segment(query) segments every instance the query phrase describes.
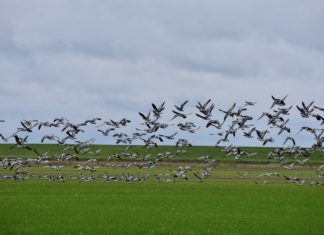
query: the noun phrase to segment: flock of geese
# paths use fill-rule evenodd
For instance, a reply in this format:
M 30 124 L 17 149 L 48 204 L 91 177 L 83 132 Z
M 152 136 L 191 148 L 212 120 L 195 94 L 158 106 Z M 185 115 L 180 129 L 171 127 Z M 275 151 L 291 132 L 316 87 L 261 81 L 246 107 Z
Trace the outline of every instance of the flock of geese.
M 129 183 L 142 182 L 153 177 L 158 182 L 170 182 L 185 181 L 192 178 L 202 183 L 208 179 L 216 165 L 213 157 L 206 155 L 197 156 L 197 161 L 205 163 L 201 169 L 197 170 L 190 166 L 180 166 L 166 173 L 151 174 L 153 167 L 161 165 L 162 161 L 167 161 L 178 155 L 186 154 L 192 145 L 188 139 L 181 137 L 182 133 L 194 134 L 201 128 L 216 131 L 210 135 L 217 136 L 216 147 L 221 149 L 228 157 L 232 157 L 238 161 L 246 156 L 253 156 L 257 153 L 250 153 L 235 145 L 230 142 L 239 135 L 244 138 L 257 140 L 264 147 L 276 139 L 270 133 L 275 132 L 276 136 L 286 135 L 281 147 L 275 148 L 268 153 L 267 158 L 277 160 L 284 169 L 292 169 L 297 165 L 303 165 L 311 158 L 314 151 L 324 151 L 324 128 L 318 128 L 324 126 L 324 108 L 315 105 L 313 101 L 308 104 L 303 102 L 295 107 L 302 119 L 313 119 L 317 127 L 305 126 L 301 127 L 296 134 L 305 133 L 314 140 L 310 147 L 304 147 L 297 145 L 289 123 L 289 114 L 293 107 L 286 105 L 287 96 L 280 98 L 272 97 L 272 103 L 269 111 L 264 112 L 257 118 L 247 114 L 249 107 L 254 106 L 257 102 L 245 101 L 243 105 L 232 104 L 228 109 L 218 109 L 221 118 L 214 118 L 215 105 L 210 99 L 204 102 L 197 102 L 195 114 L 187 111 L 188 100 L 178 105 L 173 105 L 172 116 L 167 122 L 162 119 L 165 108 L 165 102 L 158 105 L 153 103 L 149 111 L 138 113 L 141 123 L 131 134 L 122 130 L 128 127 L 131 122 L 127 117 L 119 120 L 107 120 L 97 117 L 78 123 L 74 123 L 65 118 L 56 118 L 52 121 L 26 120 L 21 121 L 19 127 L 10 135 L 0 134 L 0 142 L 12 144 L 10 148 L 20 148 L 34 153 L 34 157 L 26 158 L 12 157 L 8 156 L 0 160 L 0 168 L 7 169 L 12 174 L 6 175 L 0 175 L 0 180 L 10 179 L 17 181 L 28 179 L 35 179 L 62 182 L 67 180 L 88 181 L 94 181 L 99 178 L 106 182 L 124 181 Z M 95 126 L 97 132 L 104 136 L 111 137 L 117 144 L 121 144 L 121 151 L 108 155 L 105 164 L 96 157 L 105 155 L 101 149 L 95 149 L 95 139 L 81 140 L 80 134 L 85 132 L 86 126 Z M 60 154 L 42 153 L 32 145 L 29 145 L 29 135 L 40 130 L 52 130 L 57 129 L 49 134 L 43 135 L 39 142 L 56 144 L 64 147 Z M 159 149 L 159 144 L 173 142 L 175 146 L 174 152 L 160 152 L 154 155 L 150 154 L 144 155 L 132 151 L 132 146 L 137 143 L 148 149 Z M 274 171 L 262 173 L 256 177 L 256 184 L 261 179 L 265 183 L 274 178 L 282 177 L 289 182 L 301 185 L 306 181 L 301 177 L 281 175 Z M 130 168 L 147 169 L 142 176 L 136 176 L 129 172 L 117 176 L 106 173 L 109 168 Z M 27 172 L 29 166 L 36 166 L 49 169 L 57 173 L 36 174 Z M 317 179 L 308 182 L 313 185 L 321 185 L 319 178 L 324 178 L 324 164 L 316 168 Z M 68 164 L 73 165 L 77 173 L 67 176 L 59 172 Z M 199 126 L 191 120 L 194 115 L 202 121 L 203 126 Z M 248 172 L 242 173 L 238 172 L 239 179 L 244 180 L 248 178 Z M 85 154 L 94 156 L 82 162 L 79 157 Z M 263 122 L 267 128 L 258 128 L 254 121 Z M 105 167 L 105 173 L 95 174 L 99 168 Z M 5 124 L 6 120 L 0 120 L 0 127 Z M 170 129 L 174 130 L 170 133 L 166 133 Z

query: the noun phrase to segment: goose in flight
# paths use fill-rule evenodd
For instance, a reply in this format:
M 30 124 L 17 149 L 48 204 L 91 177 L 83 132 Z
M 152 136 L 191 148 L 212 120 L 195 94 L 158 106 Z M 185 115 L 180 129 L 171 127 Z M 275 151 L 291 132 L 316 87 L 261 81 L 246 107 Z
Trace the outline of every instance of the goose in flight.
M 239 109 L 246 108 L 244 107 L 250 106 L 254 106 L 256 103 L 257 102 L 245 101 L 244 105 L 240 106 Z
M 236 116 L 238 117 L 242 117 L 244 116 L 240 114 L 248 109 L 246 108 L 241 107 L 236 111 L 238 112 L 233 112 L 229 115 L 232 117 Z
M 323 125 L 324 123 L 324 117 L 319 114 L 311 114 L 311 116 L 315 117 L 317 120 L 322 122 L 321 125 Z
M 20 148 L 24 148 L 30 150 L 31 150 L 33 149 L 25 145 L 26 141 L 27 143 L 28 134 L 27 136 L 23 138 L 19 137 L 16 134 L 12 136 L 16 139 L 15 140 L 16 143 L 14 147 Z
M 305 180 L 301 178 L 293 176 L 289 176 L 283 175 L 286 180 L 292 183 L 299 184 L 299 185 L 303 185 L 305 182 Z
M 5 142 L 8 142 L 8 139 L 6 138 L 0 133 L 0 135 L 1 139 Z
M 203 104 L 201 104 L 198 100 L 198 105 L 196 105 L 196 108 L 200 111 L 201 111 L 205 110 L 208 104 L 210 103 L 211 99 L 209 99 Z
M 297 160 L 298 164 L 303 165 L 305 165 L 303 164 L 309 160 L 309 158 L 306 158 L 302 160 L 297 159 L 296 162 Z
M 94 124 L 95 125 L 97 121 L 101 121 L 102 119 L 98 117 L 90 119 L 84 121 L 83 124 L 85 125 L 90 124 Z
M 259 120 L 265 116 L 269 118 L 268 119 L 274 118 L 273 117 L 273 115 L 267 112 L 263 112 L 259 118 L 257 119 Z
M 179 166 L 178 169 L 178 173 L 180 171 L 184 172 L 191 171 L 191 169 L 192 171 L 191 166 Z
M 176 110 L 172 110 L 172 111 L 174 114 L 173 118 L 169 121 L 173 120 L 178 117 L 185 119 L 188 118 L 186 117 L 192 113 L 185 114 L 187 113 L 184 113 L 184 107 L 188 102 L 188 100 L 187 100 L 180 105 L 180 106 L 175 105 L 173 106 L 177 109 Z
M 186 113 L 181 113 L 174 110 L 171 111 L 175 114 L 174 115 L 173 118 L 169 121 L 173 120 L 178 117 L 185 119 L 188 118 L 186 117 L 192 113 L 184 114 Z
M 274 115 L 267 112 L 263 112 L 261 116 L 257 119 L 259 120 L 265 116 L 268 118 L 268 125 L 272 124 L 275 125 L 276 123 L 276 122 L 280 121 L 284 121 L 284 120 L 280 115 L 279 117 L 280 113 L 278 112 Z
M 279 136 L 283 131 L 287 131 L 289 134 L 290 132 L 291 131 L 289 127 L 286 126 L 287 122 L 288 124 L 289 119 L 287 119 L 287 120 L 280 124 L 278 124 L 274 125 L 280 129 L 278 133 Z
M 44 135 L 41 140 L 41 143 L 43 143 L 46 139 L 51 140 L 60 139 L 58 137 L 53 134 L 51 135 Z
M 257 139 L 261 141 L 264 141 L 264 138 L 267 133 L 269 133 L 269 131 L 268 130 L 262 131 L 255 129 L 255 131 L 257 134 Z
M 313 100 L 310 104 L 306 105 L 304 104 L 306 103 L 302 102 L 302 106 L 300 108 L 297 104 L 296 107 L 299 110 L 301 117 L 306 118 L 308 118 L 310 114 L 314 111 L 314 108 L 311 109 L 311 105 L 312 106 L 314 102 Z
M 57 117 L 56 119 L 55 117 L 53 121 L 54 123 L 65 124 L 65 122 L 69 122 L 69 120 L 63 117 Z
M 162 182 L 164 183 L 171 182 L 173 181 L 169 178 L 170 176 L 170 174 L 157 174 L 159 175 L 155 175 L 156 179 L 156 180 L 158 183 Z
M 59 171 L 65 166 L 59 165 L 50 165 L 48 166 L 44 166 L 44 168 L 48 168 L 58 171 Z
M 140 112 L 138 113 L 142 118 L 145 122 L 151 123 L 150 116 L 151 115 L 151 111 L 149 111 L 147 115 L 144 115 L 144 114 Z
M 179 132 L 176 132 L 172 134 L 167 136 L 168 135 L 160 135 L 160 137 L 163 137 L 170 140 L 173 140 L 178 133 Z
M 300 131 L 297 133 L 299 133 L 304 130 L 309 132 L 313 134 L 317 133 L 316 132 L 316 130 L 317 129 L 306 126 L 302 126 L 304 127 L 301 127 Z
M 163 112 L 165 108 L 164 105 L 165 105 L 165 101 L 163 101 L 163 102 L 160 106 L 156 106 L 153 102 L 152 105 L 153 109 L 153 113 L 156 118 L 160 118 L 162 113 Z
M 283 164 L 282 167 L 289 170 L 293 169 L 293 168 L 295 164 L 294 162 L 292 163 L 287 165 Z
M 103 123 L 96 127 L 99 128 L 103 126 L 106 125 L 112 126 L 114 128 L 119 128 L 119 123 L 110 119 L 109 121 L 103 121 Z
M 187 100 L 183 102 L 180 106 L 174 105 L 174 107 L 175 107 L 177 111 L 182 112 L 184 112 L 184 107 L 188 102 L 190 100 Z
M 206 125 L 206 128 L 210 127 L 211 126 L 212 126 L 218 129 L 222 129 L 221 128 L 224 123 L 224 120 L 222 123 L 219 121 L 215 119 L 213 120 L 209 120 Z
M 209 120 L 212 115 L 212 112 L 215 106 L 216 105 L 212 104 L 208 107 L 207 106 L 211 100 L 210 98 L 208 101 L 203 104 L 202 105 L 199 101 L 198 104 L 197 106 L 196 104 L 196 107 L 199 111 L 201 114 L 197 113 L 196 112 L 196 116 L 197 116 L 205 120 Z M 204 115 L 201 115 L 202 113 Z
M 38 121 L 36 120 L 29 120 L 31 121 L 23 120 L 25 121 L 21 121 L 22 129 L 21 127 L 17 129 L 19 130 L 17 131 L 28 132 L 32 132 L 32 129 L 36 126 L 38 125 Z
M 257 102 L 245 101 L 245 105 L 243 106 L 254 106 L 256 103 Z
M 117 121 L 115 121 L 111 119 L 108 121 L 104 121 L 103 124 L 102 124 L 96 127 L 98 127 L 98 128 L 104 125 L 108 125 L 113 127 L 114 128 L 119 128 L 121 126 L 128 126 L 126 125 L 132 121 L 126 118 L 122 118 L 121 120 Z M 142 113 L 141 115 L 143 115 Z M 94 122 L 93 124 L 95 124 Z
M 104 136 L 108 136 L 108 134 L 112 131 L 116 129 L 114 128 L 109 128 L 104 130 L 100 129 L 97 129 L 97 131 L 102 133 Z
M 176 126 L 178 126 L 180 130 L 187 131 L 191 133 L 195 133 L 195 131 L 196 131 L 201 128 L 199 127 L 196 128 L 196 125 L 194 123 L 190 122 L 185 122 L 187 123 L 180 123 Z
M 278 116 L 281 114 L 285 115 L 289 115 L 289 112 L 293 106 L 291 105 L 290 107 L 284 108 L 278 108 L 278 110 L 274 110 L 274 111 L 277 117 Z
M 44 125 L 44 127 L 48 127 L 52 124 L 50 122 L 46 121 L 44 122 L 40 122 L 38 123 L 38 127 L 39 131 Z
M 144 148 L 148 148 L 151 149 L 153 147 L 158 148 L 158 146 L 156 142 L 153 140 L 157 137 L 154 135 L 152 135 L 146 139 L 142 138 L 140 138 L 144 143 Z
M 198 182 L 200 182 L 200 183 L 204 181 L 202 177 L 203 176 L 200 176 L 196 173 L 194 171 L 193 175 L 197 178 Z
M 280 177 L 279 173 L 272 171 L 271 172 L 267 172 L 259 175 L 257 176 L 258 178 L 263 177 L 268 177 L 275 176 Z
M 252 134 L 254 132 L 256 128 L 254 127 L 247 132 L 243 132 L 243 136 L 248 138 L 252 138 L 253 137 Z
M 13 170 L 13 168 L 16 172 L 19 168 L 29 166 L 30 168 L 30 161 L 28 160 L 24 161 L 19 159 L 17 160 L 11 161 L 10 166 L 10 170 Z
M 270 137 L 271 138 L 268 138 L 264 139 L 262 145 L 263 143 L 263 146 L 267 144 L 267 143 L 271 143 L 275 140 L 274 139 Z
M 296 144 L 295 140 L 293 139 L 295 138 L 293 138 L 289 136 L 290 137 L 287 137 L 283 143 L 284 146 L 288 140 L 289 142 L 289 139 L 292 143 L 294 147 Z
M 246 172 L 242 174 L 243 173 L 237 172 L 238 176 L 239 175 L 241 180 L 243 180 L 247 179 L 247 176 L 249 172 Z
M 224 122 L 226 120 L 228 116 L 232 116 L 233 115 L 233 111 L 236 105 L 236 103 L 234 103 L 227 111 L 220 109 L 218 110 L 224 113 L 225 114 L 224 118 Z
M 314 108 L 319 110 L 323 112 L 324 112 L 324 108 L 320 108 L 322 107 L 316 106 L 314 104 Z
M 185 147 L 189 147 L 193 145 L 186 139 L 181 138 L 183 139 L 178 139 L 176 143 L 176 147 L 181 147 L 179 148 Z
M 272 109 L 275 105 L 282 106 L 286 105 L 285 104 L 285 100 L 288 96 L 287 94 L 284 98 L 280 99 L 281 98 L 276 98 L 273 96 L 271 96 L 273 100 L 273 102 L 271 106 Z

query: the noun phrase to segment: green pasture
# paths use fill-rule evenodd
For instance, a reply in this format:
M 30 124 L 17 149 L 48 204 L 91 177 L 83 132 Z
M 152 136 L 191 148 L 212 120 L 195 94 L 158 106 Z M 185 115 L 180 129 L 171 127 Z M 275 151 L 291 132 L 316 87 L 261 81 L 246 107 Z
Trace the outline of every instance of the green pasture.
M 307 185 L 302 186 L 283 183 L 255 184 L 251 181 L 229 180 L 212 180 L 201 183 L 191 181 L 171 183 L 156 183 L 152 181 L 130 184 L 122 182 L 106 183 L 100 181 L 90 182 L 78 182 L 70 181 L 65 183 L 29 180 L 22 182 L 0 181 L 0 234 L 126 234 L 292 234 L 324 234 L 324 218 L 324 187 Z
M 47 234 L 185 234 L 281 234 L 324 234 L 324 186 L 324 180 L 318 176 L 324 169 L 317 171 L 319 164 L 323 162 L 323 152 L 315 152 L 305 165 L 297 165 L 291 170 L 285 169 L 266 158 L 270 148 L 242 148 L 250 152 L 257 152 L 256 156 L 238 161 L 224 154 L 220 148 L 195 146 L 186 149 L 186 154 L 176 157 L 170 161 L 162 161 L 151 169 L 139 168 L 135 165 L 126 168 L 110 165 L 121 161 L 106 161 L 109 155 L 120 152 L 124 146 L 101 146 L 93 145 L 92 150 L 102 149 L 101 153 L 95 157 L 102 161 L 90 165 L 99 167 L 93 172 L 73 168 L 77 164 L 85 164 L 85 160 L 95 155 L 79 155 L 80 161 L 60 163 L 53 160 L 52 165 L 64 165 L 60 171 L 33 164 L 19 168 L 19 170 L 26 170 L 25 180 L 17 181 L 3 177 L 18 174 L 14 169 L 0 167 L 0 234 L 10 235 Z M 0 158 L 20 158 L 36 157 L 34 152 L 25 149 L 9 148 L 13 145 L 4 145 L 0 146 Z M 106 183 L 101 176 L 105 174 L 120 178 L 124 175 L 133 175 L 138 177 L 149 176 L 147 180 L 141 182 L 129 183 L 122 181 Z M 175 182 L 157 182 L 159 175 L 169 175 L 170 180 L 180 166 L 190 166 L 191 170 L 186 172 L 187 180 L 177 178 Z M 174 147 L 162 146 L 157 149 L 148 150 L 135 145 L 129 152 L 155 155 L 159 152 L 176 151 Z M 41 153 L 60 154 L 63 147 L 55 145 L 29 145 Z M 200 183 L 194 175 L 209 167 L 213 168 L 209 177 Z M 50 181 L 39 178 L 46 175 L 55 176 L 64 175 L 65 182 Z M 198 156 L 211 155 L 216 161 L 212 163 L 197 161 Z M 297 177 L 306 181 L 301 185 L 287 181 L 284 176 Z M 82 174 L 87 177 L 91 176 L 96 180 L 90 182 L 78 181 L 77 177 Z M 260 175 L 268 172 L 279 173 L 267 178 Z M 241 179 L 239 174 L 243 174 L 248 171 L 245 181 Z M 136 161 L 132 159 L 121 159 L 129 162 Z
M 208 146 L 193 146 L 183 148 L 186 152 L 183 154 L 175 155 L 171 160 L 186 161 L 196 161 L 199 157 L 208 155 L 208 156 L 217 161 L 226 162 L 238 162 L 233 156 L 226 156 L 222 147 Z M 91 145 L 91 151 L 101 150 L 99 154 L 94 156 L 93 154 L 77 154 L 78 158 L 81 160 L 85 160 L 94 157 L 99 160 L 107 160 L 110 155 L 120 153 L 127 146 L 121 145 Z M 267 159 L 269 152 L 275 148 L 263 147 L 242 147 L 241 149 L 250 153 L 256 153 L 256 155 L 250 157 L 248 156 L 243 156 L 239 162 L 255 163 L 268 163 L 279 162 L 272 159 Z M 36 153 L 33 151 L 21 148 L 13 148 L 13 144 L 0 144 L 0 158 L 11 157 L 22 157 L 20 158 L 37 157 Z M 158 148 L 146 149 L 141 146 L 132 146 L 128 153 L 135 153 L 139 155 L 144 155 L 151 154 L 151 158 L 155 158 L 158 153 L 169 152 L 173 154 L 179 149 L 174 146 L 159 146 Z M 30 144 L 29 147 L 37 150 L 40 154 L 48 152 L 50 156 L 62 154 L 62 150 L 69 146 L 63 146 L 52 144 Z M 307 164 L 312 163 L 317 164 L 324 163 L 324 151 L 316 151 L 312 153 Z M 122 160 L 133 160 L 129 157 L 122 157 Z M 67 153 L 76 154 L 72 149 L 67 151 Z M 288 158 L 287 160 L 293 160 Z

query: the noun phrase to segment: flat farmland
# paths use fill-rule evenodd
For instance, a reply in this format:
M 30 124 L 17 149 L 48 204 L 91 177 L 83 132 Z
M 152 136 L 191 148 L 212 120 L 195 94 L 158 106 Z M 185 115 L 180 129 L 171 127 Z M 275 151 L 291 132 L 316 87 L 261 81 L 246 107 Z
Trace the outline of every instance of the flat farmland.
M 0 182 L 0 196 L 1 200 L 0 229 L 0 234 L 321 234 L 324 230 L 323 216 L 324 188 L 307 185 L 301 186 L 282 183 L 256 184 L 250 181 L 230 180 L 212 180 L 201 183 L 194 182 L 158 183 L 150 181 L 139 183 L 129 184 L 122 182 L 110 183 L 96 182 L 67 182 L 63 183 L 31 180 L 23 182 L 12 182 L 4 181 Z
M 291 169 L 284 168 L 277 162 L 265 157 L 270 149 L 262 148 L 247 148 L 248 152 L 256 151 L 255 160 L 235 160 L 230 156 L 225 156 L 219 147 L 191 147 L 187 153 L 158 163 L 153 167 L 140 167 L 144 160 L 125 159 L 106 161 L 110 155 L 120 151 L 124 146 L 115 146 L 111 148 L 104 146 L 92 146 L 93 149 L 103 149 L 97 157 L 99 162 L 88 163 L 92 170 L 79 169 L 74 166 L 86 166 L 86 160 L 95 157 L 91 155 L 84 155 L 71 162 L 59 162 L 51 155 L 62 152 L 55 146 L 37 145 L 37 152 L 50 151 L 50 164 L 44 165 L 30 164 L 17 169 L 9 167 L 0 168 L 0 234 L 295 234 L 323 234 L 324 230 L 324 206 L 322 171 L 322 152 L 317 152 L 304 164 L 296 165 Z M 24 149 L 9 149 L 10 145 L 2 145 L 1 158 L 24 159 L 35 157 L 35 152 Z M 157 153 L 139 147 L 133 147 L 132 151 L 141 154 L 151 154 L 153 160 Z M 198 160 L 201 155 L 211 155 L 215 161 L 209 162 Z M 174 148 L 165 146 L 157 150 L 161 151 L 174 151 Z M 49 167 L 58 165 L 63 166 L 59 169 Z
M 268 158 L 269 152 L 277 148 L 269 147 L 241 147 L 242 150 L 251 154 L 256 153 L 252 156 L 244 156 L 238 161 L 231 156 L 229 156 L 223 151 L 224 147 L 206 146 L 201 146 L 183 147 L 184 153 L 179 154 L 175 154 L 178 148 L 174 146 L 164 146 L 162 145 L 157 148 L 146 149 L 139 145 L 134 145 L 129 152 L 139 155 L 150 155 L 151 158 L 156 158 L 156 154 L 169 152 L 175 155 L 171 160 L 180 161 L 197 161 L 200 156 L 207 156 L 216 161 L 239 163 L 237 162 L 258 163 L 277 163 L 278 161 L 272 158 Z M 85 153 L 79 153 L 78 156 L 80 160 L 86 160 L 94 157 L 101 161 L 107 160 L 111 155 L 121 153 L 128 145 L 93 145 L 90 146 L 92 151 L 100 150 L 99 154 L 94 156 L 93 154 Z M 11 157 L 16 157 L 25 158 L 38 156 L 34 151 L 21 148 L 13 148 L 13 144 L 0 144 L 0 158 Z M 61 154 L 65 148 L 74 146 L 72 145 L 67 145 L 63 146 L 54 144 L 29 144 L 28 146 L 33 149 L 37 149 L 38 153 L 43 153 L 47 152 L 51 156 Z M 318 150 L 311 153 L 308 163 L 312 163 L 319 164 L 324 163 L 324 152 L 319 150 Z M 121 159 L 128 161 L 133 159 L 128 157 Z M 72 149 L 66 153 L 76 154 Z M 292 161 L 289 157 L 287 160 Z

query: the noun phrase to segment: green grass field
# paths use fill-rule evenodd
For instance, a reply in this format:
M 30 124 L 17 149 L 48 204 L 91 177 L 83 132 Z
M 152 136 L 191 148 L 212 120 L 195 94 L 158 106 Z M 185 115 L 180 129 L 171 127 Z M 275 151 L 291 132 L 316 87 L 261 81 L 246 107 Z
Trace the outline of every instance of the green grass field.
M 73 164 L 84 164 L 84 161 L 63 164 L 63 168 L 59 171 L 35 165 L 21 168 L 28 171 L 26 180 L 16 181 L 9 179 L 0 179 L 0 234 L 196 234 L 324 234 L 324 196 L 324 183 L 315 169 L 323 162 L 323 152 L 315 152 L 308 163 L 290 170 L 284 169 L 266 158 L 269 148 L 245 148 L 250 152 L 256 151 L 258 154 L 250 159 L 237 161 L 221 152 L 219 148 L 211 147 L 190 147 L 185 155 L 177 156 L 175 160 L 163 162 L 150 170 L 132 166 L 128 168 L 116 168 L 109 166 L 106 160 L 109 155 L 120 151 L 123 146 L 92 146 L 93 149 L 103 149 L 98 158 L 102 160 L 95 172 L 74 169 Z M 188 180 L 176 179 L 176 182 L 158 183 L 156 176 L 160 174 L 171 174 L 176 173 L 178 166 L 190 165 L 193 169 L 187 172 Z M 149 179 L 143 182 L 129 183 L 119 181 L 107 183 L 100 177 L 105 174 L 121 177 L 125 174 L 139 176 L 150 175 Z M 9 145 L 0 145 L 0 158 L 11 157 L 36 157 L 34 152 L 22 149 L 11 149 Z M 198 182 L 193 173 L 199 174 L 201 170 L 210 166 L 214 167 L 210 177 L 202 183 Z M 57 145 L 34 145 L 41 153 L 49 151 L 53 155 L 61 151 Z M 66 182 L 51 182 L 37 177 L 45 175 L 57 176 L 64 175 Z M 294 184 L 286 181 L 284 175 L 300 177 L 306 181 L 303 185 Z M 210 164 L 197 161 L 197 157 L 202 155 L 214 156 L 217 162 Z M 81 174 L 97 178 L 92 182 L 80 182 L 75 178 Z M 257 177 L 262 173 L 275 171 L 280 175 L 267 178 Z M 0 176 L 16 174 L 14 170 L 0 168 Z M 174 147 L 165 147 L 152 150 L 152 156 L 159 151 L 175 151 Z M 146 155 L 149 151 L 137 146 L 131 150 Z M 238 173 L 248 172 L 247 179 L 241 180 Z M 320 186 L 311 185 L 313 181 L 321 182 Z M 94 156 L 85 155 L 80 157 L 84 160 Z
M 217 161 L 226 162 L 238 162 L 231 156 L 226 156 L 221 147 L 207 146 L 194 146 L 192 147 L 185 147 L 186 153 L 174 157 L 173 160 L 186 161 L 196 161 L 199 156 L 208 155 Z M 242 147 L 241 149 L 251 153 L 258 153 L 254 156 L 243 156 L 239 162 L 258 163 L 272 163 L 278 161 L 271 159 L 267 159 L 268 153 L 275 148 L 263 147 Z M 0 144 L 0 159 L 6 157 L 20 157 L 24 158 L 31 157 L 36 157 L 36 154 L 32 151 L 19 148 L 12 148 L 13 144 Z M 158 148 L 146 149 L 141 146 L 133 146 L 130 151 L 131 152 L 145 155 L 150 154 L 154 157 L 161 152 L 167 152 L 176 153 L 177 148 L 173 146 L 159 146 Z M 111 154 L 120 153 L 125 146 L 121 145 L 92 145 L 90 149 L 95 150 L 101 149 L 100 154 L 96 158 L 99 160 L 106 160 Z M 29 144 L 30 148 L 36 148 L 41 153 L 49 152 L 49 155 L 60 154 L 66 146 L 63 146 L 51 144 Z M 307 163 L 324 163 L 324 151 L 315 151 Z M 91 154 L 80 154 L 79 159 L 83 160 L 95 157 Z M 72 150 L 71 153 L 75 153 Z
M 255 184 L 249 181 L 211 181 L 203 183 L 187 182 L 181 182 L 165 184 L 158 184 L 154 182 L 147 182 L 134 184 L 116 183 L 109 184 L 101 182 L 68 182 L 64 183 L 31 181 L 21 182 L 0 182 L 1 211 L 0 216 L 0 234 L 295 234 L 323 234 L 324 230 L 323 216 L 324 188 L 306 185 L 302 186 L 286 184 Z

